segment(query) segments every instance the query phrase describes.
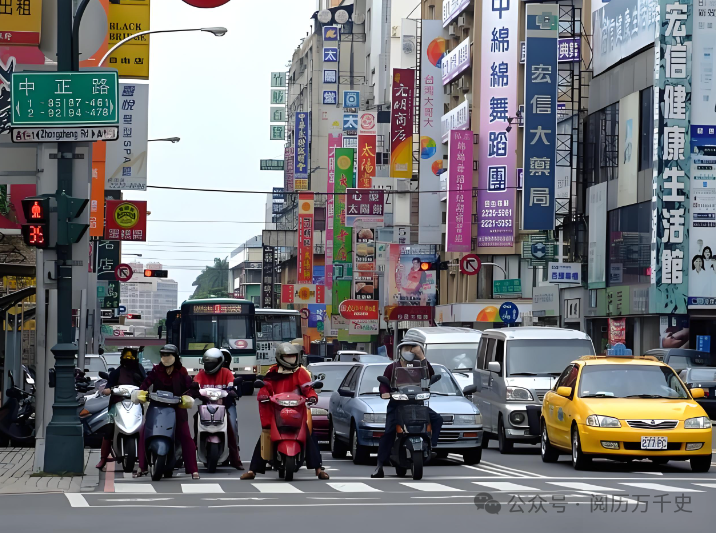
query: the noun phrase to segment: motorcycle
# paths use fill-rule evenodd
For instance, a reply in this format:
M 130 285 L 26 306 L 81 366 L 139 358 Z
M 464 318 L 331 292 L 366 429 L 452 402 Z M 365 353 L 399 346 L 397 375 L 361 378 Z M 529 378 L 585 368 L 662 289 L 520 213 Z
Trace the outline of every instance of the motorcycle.
M 122 463 L 123 471 L 127 473 L 132 472 L 138 455 L 138 446 L 140 430 L 142 425 L 143 413 L 142 406 L 131 401 L 132 392 L 139 388 L 132 385 L 120 385 L 112 389 L 112 394 L 123 398 L 121 402 L 114 403 L 109 409 L 109 422 L 114 424 L 114 434 L 112 444 L 113 456 Z
M 391 451 L 390 462 L 394 466 L 399 477 L 405 476 L 409 468 L 415 481 L 423 478 L 423 465 L 431 456 L 431 430 L 428 407 L 428 401 L 430 397 L 430 386 L 441 379 L 441 374 L 436 374 L 429 378 L 427 366 L 422 366 L 398 367 L 394 370 L 392 381 L 382 375 L 377 378 L 380 383 L 390 388 L 392 400 L 398 403 L 396 414 L 397 421 L 396 430 L 396 437 Z
M 269 422 L 270 448 L 269 464 L 278 471 L 279 477 L 287 481 L 292 481 L 295 472 L 297 472 L 304 462 L 307 438 L 311 438 L 307 430 L 307 399 L 305 395 L 310 388 L 317 390 L 323 388 L 323 384 L 320 380 L 302 385 L 301 395 L 297 392 L 285 393 L 274 393 L 270 384 L 257 379 L 254 383 L 254 388 L 260 389 L 266 387 L 267 391 L 258 395 L 257 400 L 262 404 L 270 405 L 272 415 Z M 268 421 L 262 418 L 262 427 L 266 426 Z
M 11 370 L 8 374 L 10 381 L 10 386 L 6 392 L 5 401 L 0 410 L 0 446 L 35 447 L 35 431 L 34 384 L 32 388 L 32 392 L 28 392 L 16 386 Z
M 195 433 L 198 460 L 204 463 L 209 473 L 215 472 L 218 464 L 222 464 L 228 459 L 229 453 L 228 440 L 229 436 L 227 412 L 222 400 L 227 397 L 232 389 L 210 388 L 204 388 L 199 390 L 202 402 L 198 408 L 197 425 Z M 234 384 L 241 383 L 238 378 Z
M 181 404 L 182 399 L 167 391 L 157 391 L 147 394 L 149 405 L 146 412 L 145 425 L 145 451 L 150 470 L 152 481 L 159 481 L 163 476 L 168 478 L 172 476 L 175 465 L 181 461 L 181 447 L 176 437 L 176 407 Z
M 83 373 L 78 371 L 75 376 L 75 387 L 77 394 L 79 416 L 83 429 L 84 445 L 93 448 L 99 448 L 106 430 L 106 426 L 110 424 L 109 409 L 109 397 L 100 393 L 106 386 L 107 373 L 102 372 L 101 380 L 94 382 Z

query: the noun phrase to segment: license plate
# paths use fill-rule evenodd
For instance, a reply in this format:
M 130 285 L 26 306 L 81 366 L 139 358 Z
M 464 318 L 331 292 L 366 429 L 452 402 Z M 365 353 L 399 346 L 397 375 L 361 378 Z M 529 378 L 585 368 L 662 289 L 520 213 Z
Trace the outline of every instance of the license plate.
M 641 450 L 667 450 L 667 437 L 643 436 L 641 439 Z

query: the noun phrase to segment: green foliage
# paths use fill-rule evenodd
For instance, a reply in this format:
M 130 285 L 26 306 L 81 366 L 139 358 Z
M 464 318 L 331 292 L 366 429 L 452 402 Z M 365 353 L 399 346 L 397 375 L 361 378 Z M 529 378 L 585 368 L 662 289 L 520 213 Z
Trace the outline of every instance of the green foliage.
M 229 283 L 228 279 L 229 273 L 228 256 L 224 259 L 214 258 L 214 264 L 205 268 L 192 284 L 196 289 L 190 298 L 195 299 L 214 297 L 229 297 Z

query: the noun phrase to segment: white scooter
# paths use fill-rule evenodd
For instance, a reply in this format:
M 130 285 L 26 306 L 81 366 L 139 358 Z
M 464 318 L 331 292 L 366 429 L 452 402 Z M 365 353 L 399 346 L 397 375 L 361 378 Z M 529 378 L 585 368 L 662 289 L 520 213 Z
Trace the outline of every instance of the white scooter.
M 220 401 L 228 396 L 228 389 L 204 388 L 199 391 L 202 402 L 198 409 L 197 429 L 195 436 L 198 460 L 205 465 L 209 473 L 215 473 L 217 465 L 226 461 L 229 455 L 228 440 L 228 425 L 225 406 Z
M 122 397 L 122 401 L 116 403 L 110 407 L 109 414 L 110 420 L 114 423 L 113 452 L 117 462 L 121 462 L 124 472 L 132 472 L 138 455 L 138 446 L 140 431 L 142 426 L 143 412 L 142 405 L 133 403 L 131 399 L 132 392 L 140 388 L 132 385 L 120 385 L 113 388 L 111 394 Z

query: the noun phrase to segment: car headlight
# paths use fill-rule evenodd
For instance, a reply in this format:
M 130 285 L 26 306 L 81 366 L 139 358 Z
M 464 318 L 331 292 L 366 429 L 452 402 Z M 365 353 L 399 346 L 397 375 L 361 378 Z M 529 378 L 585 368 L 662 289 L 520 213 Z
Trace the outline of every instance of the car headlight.
M 684 429 L 704 429 L 711 428 L 711 422 L 709 417 L 696 417 L 685 420 L 684 425 Z
M 533 397 L 531 392 L 528 389 L 520 387 L 507 387 L 506 400 L 509 401 L 533 401 Z
M 313 407 L 312 409 L 311 407 L 311 412 L 312 416 L 327 416 L 328 414 L 328 410 L 321 408 L 317 408 Z
M 376 414 L 372 413 L 370 414 L 364 414 L 362 420 L 363 424 L 377 424 L 384 425 L 386 420 L 386 414 Z
M 393 393 L 392 395 L 392 399 L 397 400 L 404 400 L 402 401 L 408 400 L 408 398 L 406 394 L 398 393 Z
M 454 424 L 459 425 L 479 425 L 481 422 L 481 414 L 471 414 L 469 415 L 459 414 L 454 416 Z
M 298 400 L 278 400 L 278 404 L 281 406 L 286 407 L 290 407 L 297 406 L 299 402 Z
M 615 428 L 621 428 L 621 423 L 617 418 L 605 416 L 597 415 L 589 415 L 586 420 L 586 425 L 594 427 Z
M 420 393 L 416 395 L 416 400 L 426 400 L 430 398 L 430 393 L 428 392 L 424 393 Z

